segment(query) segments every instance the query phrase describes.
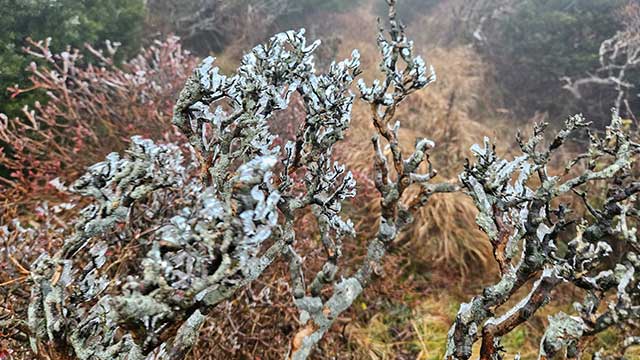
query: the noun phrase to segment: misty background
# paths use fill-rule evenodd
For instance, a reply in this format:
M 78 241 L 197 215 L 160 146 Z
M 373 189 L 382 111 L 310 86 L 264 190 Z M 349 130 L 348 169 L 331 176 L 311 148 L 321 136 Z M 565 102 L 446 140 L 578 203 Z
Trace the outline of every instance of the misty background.
M 599 51 L 602 42 L 633 25 L 635 2 L 626 0 L 551 0 L 543 1 L 513 0 L 405 0 L 398 3 L 400 17 L 426 57 L 432 48 L 469 47 L 480 65 L 488 68 L 490 84 L 482 92 L 491 93 L 495 107 L 512 114 L 514 121 L 522 122 L 534 116 L 544 116 L 555 122 L 578 111 L 595 120 L 607 114 L 616 95 L 614 87 L 603 84 L 585 87 L 578 98 L 562 86 L 566 84 L 563 78 L 575 79 L 595 74 L 599 67 Z M 0 87 L 4 89 L 17 85 L 28 87 L 26 67 L 32 61 L 22 51 L 27 37 L 37 40 L 52 37 L 52 51 L 61 51 L 68 45 L 81 48 L 86 42 L 100 48 L 107 39 L 122 44 L 117 55 L 121 60 L 135 56 L 140 47 L 173 34 L 179 36 L 184 47 L 199 57 L 226 54 L 231 63 L 238 60 L 243 52 L 276 32 L 305 27 L 309 37 L 324 41 L 320 62 L 327 62 L 353 39 L 372 40 L 375 36 L 364 18 L 382 15 L 385 8 L 383 1 L 359 0 L 166 0 L 1 0 L 0 4 L 5 10 L 0 18 L 4 30 L 0 36 Z M 35 93 L 12 98 L 9 91 L 3 91 L 0 100 L 2 112 L 16 114 L 23 104 L 33 100 Z M 637 92 L 632 91 L 628 98 L 632 109 L 638 106 Z M 631 84 L 636 83 L 637 71 L 631 68 L 626 77 Z M 358 30 L 354 33 L 349 31 L 352 25 Z

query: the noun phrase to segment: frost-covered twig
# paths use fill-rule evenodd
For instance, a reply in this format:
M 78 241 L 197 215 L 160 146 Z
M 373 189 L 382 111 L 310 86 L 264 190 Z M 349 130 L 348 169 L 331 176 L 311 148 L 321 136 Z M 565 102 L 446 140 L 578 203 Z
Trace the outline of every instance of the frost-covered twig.
M 30 83 L 28 88 L 10 87 L 13 97 L 36 90 L 46 95 L 46 102 L 38 102 L 24 107 L 19 117 L 13 119 L 0 113 L 0 161 L 4 170 L 0 180 L 0 199 L 8 206 L 40 201 L 44 198 L 50 200 L 52 188 L 48 183 L 58 177 L 65 181 L 70 181 L 82 174 L 87 166 L 102 159 L 106 153 L 125 149 L 129 138 L 134 134 L 149 137 L 177 139 L 170 123 L 173 99 L 198 60 L 182 48 L 178 38 L 170 37 L 163 41 L 155 41 L 134 58 L 120 63 L 113 58 L 117 45 L 107 41 L 105 52 L 85 44 L 85 51 L 70 48 L 55 54 L 50 48 L 51 38 L 40 41 L 27 40 L 28 46 L 24 50 L 33 61 L 29 67 Z M 96 60 L 91 65 L 86 57 Z
M 351 58 L 331 65 L 326 73 L 316 74 L 312 55 L 319 42 L 307 44 L 303 30 L 278 34 L 246 55 L 234 76 L 222 75 L 211 57 L 202 61 L 181 92 L 175 107 L 173 123 L 187 139 L 193 154 L 191 162 L 182 160 L 182 149 L 173 145 L 159 145 L 136 137 L 124 158 L 112 153 L 106 161 L 95 165 L 72 187 L 78 194 L 94 199 L 81 213 L 73 232 L 66 237 L 60 250 L 51 255 L 44 253 L 28 269 L 31 291 L 26 328 L 15 329 L 29 336 L 32 351 L 88 359 L 142 359 L 156 356 L 172 359 L 182 358 L 196 341 L 197 333 L 208 311 L 260 276 L 273 261 L 284 255 L 290 263 L 293 298 L 301 313 L 302 330 L 292 339 L 291 357 L 298 359 L 306 358 L 340 313 L 346 310 L 379 271 L 384 254 L 399 231 L 432 193 L 456 190 L 454 185 L 428 183 L 436 174 L 429 163 L 425 173 L 420 164 L 428 163 L 428 151 L 434 144 L 425 139 L 418 139 L 414 153 L 405 158 L 398 148 L 398 125 L 391 126 L 396 107 L 408 95 L 435 80 L 421 59 L 412 55 L 412 44 L 395 18 L 395 1 L 390 1 L 390 39 L 384 38 L 382 28 L 378 43 L 383 56 L 384 80 L 369 88 L 360 83 L 361 97 L 370 104 L 378 134 L 374 138 L 378 190 L 382 197 L 381 225 L 377 237 L 370 241 L 367 258 L 353 275 L 337 281 L 342 241 L 354 234 L 353 224 L 342 215 L 342 202 L 355 195 L 355 181 L 350 171 L 333 159 L 333 148 L 349 127 L 354 96 L 349 89 L 360 71 L 359 53 L 354 51 Z M 326 262 L 307 284 L 303 268 L 304 257 L 298 254 L 294 221 L 308 208 L 318 221 Z M 307 113 L 293 139 L 284 139 L 285 147 L 280 147 L 269 123 L 275 112 L 286 109 L 294 96 L 301 100 Z M 116 249 L 138 249 L 127 257 L 128 271 L 107 255 Z M 419 196 L 405 204 L 399 199 L 411 185 L 423 188 Z M 380 148 L 380 136 L 392 148 L 393 175 Z M 328 288 L 333 290 L 328 299 L 322 298 Z M 18 317 L 2 324 L 16 324 Z M 120 272 L 112 279 L 116 264 Z
M 377 132 L 373 137 L 376 186 L 381 196 L 380 224 L 376 237 L 369 241 L 367 255 L 354 275 L 333 282 L 337 270 L 333 253 L 328 251 L 328 260 L 322 271 L 312 284 L 310 295 L 306 295 L 304 279 L 295 275 L 301 273 L 299 257 L 293 251 L 290 256 L 292 275 L 295 280 L 294 297 L 301 312 L 300 321 L 305 326 L 294 336 L 291 359 L 304 359 L 342 312 L 346 310 L 380 271 L 385 254 L 402 228 L 411 222 L 413 213 L 428 200 L 432 193 L 456 191 L 455 184 L 430 184 L 429 180 L 437 174 L 430 166 L 426 173 L 420 172 L 420 165 L 428 161 L 428 150 L 435 145 L 427 139 L 417 139 L 414 153 L 407 157 L 402 154 L 398 141 L 399 121 L 392 124 L 397 106 L 410 94 L 425 87 L 436 79 L 433 70 L 426 67 L 422 59 L 413 55 L 413 43 L 407 39 L 403 28 L 396 19 L 395 0 L 389 0 L 389 38 L 385 37 L 385 29 L 381 26 L 377 42 L 382 56 L 380 67 L 385 77 L 382 81 L 375 80 L 372 87 L 367 87 L 361 79 L 358 85 L 362 99 L 371 105 L 372 120 Z M 406 203 L 401 202 L 401 197 L 410 185 L 422 186 L 422 192 L 415 198 Z M 381 137 L 391 149 L 395 181 L 391 175 L 386 156 L 382 152 Z M 332 295 L 325 301 L 320 294 L 319 283 L 331 284 Z M 323 243 L 326 236 L 323 232 Z M 325 223 L 320 219 L 321 226 Z
M 624 296 L 624 291 L 611 276 L 624 273 L 624 264 L 633 263 L 636 256 L 634 250 L 619 258 L 614 272 L 608 270 L 591 278 L 612 254 L 612 245 L 636 249 L 635 230 L 624 227 L 628 214 L 624 209 L 635 204 L 635 194 L 640 191 L 637 181 L 629 181 L 629 171 L 640 153 L 640 147 L 624 132 L 621 118 L 615 113 L 604 138 L 591 135 L 591 144 L 587 152 L 568 165 L 574 167 L 578 162 L 588 160 L 586 169 L 578 176 L 552 176 L 548 166 L 551 156 L 573 134 L 589 125 L 579 116 L 571 117 L 547 147 L 543 146 L 545 123 L 535 127 L 534 134 L 526 141 L 519 139 L 522 154 L 511 161 L 499 158 L 487 138 L 484 147 L 473 146 L 476 163 L 467 165 L 460 178 L 479 210 L 477 221 L 492 243 L 495 257 L 500 266 L 502 276 L 499 282 L 487 288 L 468 303 L 462 304 L 448 337 L 447 359 L 469 359 L 475 341 L 482 339 L 481 359 L 499 359 L 501 351 L 500 338 L 528 319 L 551 299 L 551 290 L 564 281 L 594 292 L 606 291 L 618 285 L 618 296 Z M 585 319 L 561 314 L 553 317 L 541 345 L 541 356 L 549 358 L 568 347 L 571 354 L 578 350 L 578 340 L 583 336 L 589 336 L 600 330 Z M 590 207 L 593 218 L 588 217 L 572 219 L 569 205 L 563 204 L 556 205 L 555 199 L 596 180 L 605 180 L 609 185 L 609 195 L 600 209 Z M 528 295 L 498 318 L 495 314 L 521 287 L 537 278 Z M 574 224 L 578 224 L 574 239 L 566 244 L 567 250 L 559 250 L 567 236 L 571 234 Z M 618 316 L 615 321 L 602 320 L 609 326 L 624 323 L 625 319 Z M 597 278 L 609 284 L 607 289 L 599 288 Z M 630 317 L 634 317 L 633 311 L 624 311 Z M 588 309 L 595 312 L 597 306 Z

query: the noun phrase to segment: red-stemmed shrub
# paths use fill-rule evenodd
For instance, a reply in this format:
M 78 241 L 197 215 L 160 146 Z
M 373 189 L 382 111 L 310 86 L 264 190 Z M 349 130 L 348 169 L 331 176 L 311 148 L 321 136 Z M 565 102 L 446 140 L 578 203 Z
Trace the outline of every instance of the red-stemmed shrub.
M 39 41 L 29 40 L 25 52 L 34 59 L 30 66 L 32 87 L 24 89 L 13 87 L 9 88 L 14 97 L 29 91 L 42 91 L 46 96 L 46 103 L 37 102 L 31 107 L 24 107 L 22 117 L 11 119 L 0 113 L 0 163 L 4 174 L 0 178 L 0 201 L 13 205 L 46 199 L 52 191 L 51 181 L 59 177 L 63 182 L 76 178 L 84 168 L 109 152 L 123 150 L 132 134 L 171 140 L 178 136 L 171 124 L 171 115 L 175 96 L 196 63 L 196 58 L 182 48 L 177 37 L 170 37 L 163 41 L 156 41 L 132 59 L 118 64 L 114 57 L 118 46 L 107 41 L 105 52 L 86 44 L 84 51 L 70 48 L 56 55 L 49 49 L 50 39 Z

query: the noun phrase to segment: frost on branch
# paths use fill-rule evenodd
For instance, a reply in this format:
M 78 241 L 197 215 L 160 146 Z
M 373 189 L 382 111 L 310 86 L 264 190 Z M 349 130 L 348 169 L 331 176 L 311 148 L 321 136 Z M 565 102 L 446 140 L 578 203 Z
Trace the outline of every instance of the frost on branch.
M 97 236 L 110 230 L 120 223 L 126 221 L 133 204 L 159 189 L 182 185 L 183 160 L 180 149 L 171 145 L 157 145 L 149 140 L 133 137 L 126 155 L 122 158 L 116 153 L 109 154 L 105 161 L 91 166 L 85 174 L 73 184 L 72 191 L 94 200 L 82 209 L 75 224 L 75 232 L 64 240 L 63 246 L 53 255 L 43 254 L 32 264 L 30 269 L 31 293 L 26 321 L 31 348 L 36 354 L 47 343 L 52 343 L 60 352 L 65 352 L 68 346 L 80 358 L 109 358 L 120 352 L 134 354 L 140 350 L 128 335 L 116 341 L 113 333 L 120 314 L 117 310 L 110 311 L 118 299 L 105 294 L 109 281 L 101 272 L 106 262 L 106 252 L 110 244 L 104 241 L 91 241 Z M 74 262 L 76 255 L 85 248 L 87 253 L 82 267 Z M 87 307 L 77 307 L 84 303 Z M 87 306 L 96 302 L 92 307 Z
M 406 97 L 436 80 L 432 69 L 427 69 L 423 60 L 413 54 L 413 43 L 407 39 L 403 27 L 396 19 L 395 0 L 389 0 L 389 34 L 381 25 L 377 43 L 382 56 L 380 68 L 384 76 L 382 81 L 376 79 L 370 88 L 361 79 L 358 84 L 362 100 L 370 104 L 372 111 L 371 117 L 377 133 L 372 138 L 374 152 L 375 172 L 374 176 L 376 185 L 381 197 L 381 220 L 376 236 L 368 241 L 367 256 L 353 275 L 336 280 L 341 239 L 344 234 L 343 227 L 333 227 L 336 234 L 330 234 L 331 220 L 321 211 L 316 211 L 327 258 L 326 263 L 307 288 L 302 270 L 302 259 L 291 245 L 288 249 L 295 301 L 300 311 L 300 321 L 303 326 L 293 339 L 291 359 L 304 359 L 309 355 L 313 347 L 322 337 L 341 313 L 346 310 L 380 271 L 384 256 L 401 229 L 411 222 L 414 212 L 426 203 L 430 195 L 436 192 L 454 191 L 457 186 L 450 184 L 432 184 L 428 181 L 436 175 L 428 160 L 428 150 L 435 145 L 427 139 L 417 139 L 415 151 L 407 156 L 401 153 L 398 143 L 399 122 L 394 121 L 395 110 Z M 400 201 L 408 186 L 421 186 L 422 191 L 416 198 Z M 381 139 L 391 148 L 393 168 L 389 167 L 387 158 L 383 153 Z M 331 289 L 331 295 L 325 298 L 320 294 L 325 286 Z M 425 163 L 429 164 L 426 172 L 420 166 Z M 317 188 L 307 186 L 310 193 Z
M 585 300 L 574 305 L 576 313 L 572 315 L 560 313 L 549 318 L 550 323 L 540 344 L 540 357 L 546 360 L 560 355 L 578 359 L 585 346 L 583 339 L 612 327 L 625 331 L 633 329 L 640 316 L 640 287 L 634 273 L 638 271 L 638 253 L 640 249 L 637 239 L 638 204 L 637 200 L 640 184 L 631 171 L 640 151 L 640 146 L 624 131 L 620 117 L 616 112 L 603 138 L 588 132 L 590 144 L 586 152 L 568 163 L 564 174 L 550 175 L 549 164 L 553 155 L 571 136 L 589 125 L 581 116 L 570 117 L 548 145 L 543 144 L 546 124 L 537 125 L 532 136 L 526 140 L 518 137 L 521 153 L 512 160 L 500 158 L 489 140 L 472 148 L 476 162 L 467 164 L 459 178 L 479 210 L 476 222 L 488 236 L 501 271 L 501 279 L 495 284 L 486 288 L 469 302 L 461 305 L 455 321 L 449 332 L 446 356 L 450 359 L 467 359 L 471 357 L 473 344 L 481 339 L 481 359 L 502 359 L 501 338 L 526 321 L 555 296 L 553 290 L 560 284 L 567 283 L 587 292 Z M 532 283 L 529 293 L 511 308 L 503 309 L 506 302 L 516 296 L 516 291 Z M 604 194 L 599 206 L 594 205 L 598 189 L 594 184 L 601 184 Z M 563 203 L 572 193 L 578 200 L 567 204 Z M 583 215 L 576 204 L 583 203 L 588 213 Z
M 28 46 L 22 50 L 33 61 L 27 70 L 30 75 L 28 88 L 10 87 L 13 96 L 39 91 L 46 96 L 46 102 L 25 106 L 18 117 L 12 118 L 0 113 L 0 145 L 4 150 L 0 152 L 0 162 L 7 173 L 0 177 L 0 201 L 12 207 L 19 207 L 26 202 L 44 199 L 51 200 L 51 186 L 47 185 L 55 178 L 70 181 L 82 174 L 87 166 L 101 160 L 106 153 L 124 150 L 132 133 L 148 137 L 178 139 L 170 124 L 171 105 L 176 92 L 180 89 L 196 62 L 195 58 L 182 49 L 178 38 L 170 37 L 163 41 L 155 41 L 134 58 L 125 62 L 115 61 L 118 45 L 107 41 L 105 52 L 85 44 L 85 50 L 69 48 L 59 53 L 54 53 L 50 47 L 52 38 L 41 41 L 26 40 Z M 64 197 L 65 193 L 57 193 L 57 197 Z
M 389 0 L 388 28 L 381 25 L 378 40 L 382 78 L 370 84 L 358 81 L 359 98 L 371 108 L 374 183 L 380 195 L 381 214 L 377 234 L 367 241 L 366 255 L 355 269 L 341 269 L 342 244 L 354 236 L 355 229 L 343 210 L 343 203 L 355 195 L 356 183 L 350 171 L 333 157 L 334 146 L 346 136 L 356 95 L 350 92 L 360 71 L 360 54 L 355 50 L 349 59 L 333 63 L 325 73 L 316 73 L 312 56 L 319 43 L 307 43 L 303 30 L 278 34 L 244 56 L 236 74 L 222 75 L 213 58 L 205 59 L 188 79 L 176 102 L 173 122 L 189 144 L 162 146 L 135 136 L 125 155 L 109 154 L 106 160 L 91 167 L 70 189 L 86 198 L 73 229 L 55 231 L 63 240 L 60 250 L 42 253 L 27 269 L 15 262 L 28 279 L 28 306 L 0 319 L 0 331 L 28 344 L 33 352 L 44 358 L 115 359 L 183 359 L 193 346 L 206 316 L 216 305 L 233 298 L 235 291 L 255 281 L 274 261 L 288 261 L 293 304 L 300 313 L 287 355 L 293 359 L 306 359 L 336 320 L 382 272 L 383 259 L 399 234 L 434 193 L 458 191 L 458 184 L 431 182 L 436 175 L 428 155 L 435 144 L 427 139 L 416 139 L 412 153 L 403 153 L 398 141 L 400 123 L 394 114 L 405 98 L 435 81 L 435 74 L 415 52 L 396 16 L 395 0 Z M 549 164 L 557 149 L 589 124 L 576 115 L 545 145 L 546 124 L 537 125 L 530 139 L 518 138 L 522 154 L 510 160 L 499 157 L 489 139 L 471 149 L 475 157 L 460 176 L 460 183 L 477 205 L 477 223 L 488 236 L 502 275 L 499 281 L 461 307 L 447 339 L 447 359 L 469 359 L 474 343 L 481 341 L 481 359 L 501 359 L 501 338 L 527 320 L 552 298 L 560 283 L 581 288 L 587 294 L 571 314 L 560 313 L 552 316 L 539 348 L 542 357 L 579 356 L 585 339 L 614 326 L 624 333 L 638 325 L 639 308 L 637 220 L 640 184 L 630 171 L 640 152 L 640 145 L 627 135 L 617 113 L 603 138 L 589 133 L 590 147 L 570 162 L 564 174 L 552 175 Z M 323 265 L 310 274 L 304 258 L 321 252 L 303 253 L 294 226 L 301 215 L 311 213 L 318 224 Z M 280 138 L 271 126 L 275 112 L 285 110 L 295 96 L 304 106 L 304 119 L 291 138 Z M 8 227 L 0 228 L 0 237 L 34 238 L 34 232 L 15 221 L 12 234 Z M 530 292 L 509 309 L 502 308 L 522 288 L 530 285 Z M 619 352 L 640 341 L 630 331 Z M 560 204 L 572 193 L 589 213 L 583 214 L 575 202 Z M 594 357 L 619 356 L 606 348 Z
M 135 136 L 125 155 L 110 154 L 105 161 L 93 166 L 71 187 L 76 193 L 92 200 L 78 215 L 74 230 L 65 233 L 62 247 L 53 254 L 44 253 L 27 269 L 31 294 L 28 309 L 0 322 L 0 329 L 7 330 L 17 339 L 27 338 L 33 352 L 43 356 L 59 356 L 86 359 L 181 359 L 193 347 L 206 314 L 216 305 L 231 298 L 236 290 L 253 282 L 279 257 L 289 262 L 294 303 L 300 312 L 300 329 L 291 341 L 290 357 L 304 360 L 338 317 L 379 273 L 383 257 L 398 233 L 434 192 L 453 191 L 454 185 L 428 183 L 436 174 L 428 160 L 428 150 L 435 145 L 427 139 L 418 139 L 413 154 L 401 154 L 397 140 L 399 123 L 394 120 L 395 110 L 405 97 L 436 79 L 421 58 L 413 55 L 413 46 L 395 18 L 395 1 L 389 1 L 390 29 L 388 39 L 381 28 L 378 43 L 382 56 L 381 68 L 385 78 L 369 87 L 360 82 L 361 98 L 371 106 L 376 133 L 373 140 L 377 187 L 381 195 L 382 217 L 377 236 L 369 241 L 366 258 L 353 274 L 339 272 L 343 241 L 355 235 L 354 224 L 343 214 L 342 203 L 355 195 L 356 184 L 352 173 L 333 158 L 333 146 L 343 139 L 351 121 L 351 110 L 356 96 L 350 90 L 360 71 L 359 53 L 355 50 L 349 59 L 333 63 L 325 73 L 316 73 L 312 56 L 319 43 L 307 43 L 303 30 L 278 34 L 244 56 L 235 75 L 222 75 L 213 58 L 205 58 L 188 79 L 176 102 L 173 123 L 188 141 L 189 157 L 180 145 L 158 145 Z M 294 226 L 296 218 L 308 212 L 316 217 L 326 260 L 322 268 L 309 278 L 303 269 L 304 255 L 299 253 Z M 304 104 L 305 117 L 292 139 L 280 139 L 270 127 L 274 113 L 286 109 L 294 96 Z M 414 199 L 401 199 L 409 186 L 419 186 L 423 191 Z M 383 151 L 383 142 L 392 149 L 391 167 Z

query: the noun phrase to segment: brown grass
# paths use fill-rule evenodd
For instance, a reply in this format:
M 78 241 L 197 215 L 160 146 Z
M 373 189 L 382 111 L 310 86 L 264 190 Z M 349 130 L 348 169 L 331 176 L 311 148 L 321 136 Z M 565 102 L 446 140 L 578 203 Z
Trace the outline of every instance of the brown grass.
M 469 154 L 468 149 L 473 143 L 482 141 L 483 135 L 493 135 L 487 127 L 471 119 L 470 113 L 476 105 L 473 93 L 480 91 L 484 76 L 483 67 L 473 52 L 466 47 L 447 50 L 435 49 L 430 52 L 429 60 L 441 75 L 436 83 L 429 88 L 410 97 L 398 108 L 397 118 L 401 123 L 400 137 L 402 150 L 407 154 L 412 150 L 416 139 L 425 137 L 435 141 L 436 147 L 431 155 L 431 161 L 440 174 L 437 180 L 445 182 L 455 181 L 465 159 Z M 471 266 L 485 268 L 489 263 L 491 251 L 488 241 L 475 223 L 476 210 L 471 200 L 463 194 L 447 194 L 432 197 L 429 203 L 417 214 L 415 222 L 407 229 L 399 239 L 415 257 L 443 269 L 454 269 L 466 274 Z M 354 109 L 352 128 L 347 145 L 348 151 L 341 151 L 340 157 L 349 167 L 363 174 L 371 174 L 372 151 L 368 141 L 373 132 L 367 108 L 359 104 Z M 377 194 L 366 193 L 361 195 L 366 198 L 364 214 L 373 214 L 360 220 L 368 226 L 363 231 L 373 230 L 379 208 Z M 363 54 L 363 58 L 373 58 L 376 54 Z M 408 195 L 415 195 L 418 189 L 413 189 Z

